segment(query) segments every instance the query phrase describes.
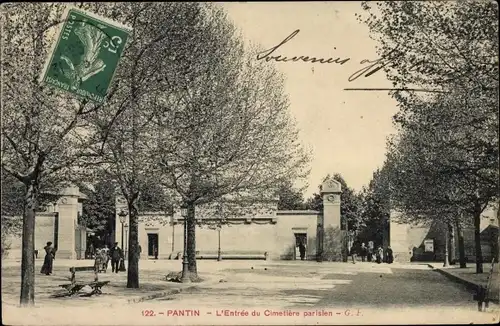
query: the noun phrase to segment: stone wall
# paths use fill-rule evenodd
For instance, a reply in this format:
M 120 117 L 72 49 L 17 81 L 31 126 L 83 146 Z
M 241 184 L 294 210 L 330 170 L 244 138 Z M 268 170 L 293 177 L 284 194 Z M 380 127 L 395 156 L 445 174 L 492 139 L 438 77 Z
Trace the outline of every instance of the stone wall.
M 295 233 L 305 233 L 307 236 L 306 255 L 306 259 L 315 259 L 316 255 L 317 227 L 320 216 L 318 211 L 278 211 L 274 245 L 275 249 L 272 252 L 272 259 L 300 259 L 297 255 Z
M 77 258 L 75 248 L 76 244 L 75 239 L 75 233 L 77 228 L 78 214 L 82 208 L 81 200 L 86 197 L 80 192 L 78 187 L 68 187 L 60 191 L 60 196 L 55 205 L 49 204 L 44 212 L 36 212 L 35 221 L 35 250 L 39 251 L 38 259 L 43 259 L 44 256 L 43 249 L 48 241 L 52 241 L 57 250 L 56 254 L 56 258 L 69 259 L 73 259 Z M 10 248 L 7 259 L 20 259 L 22 255 L 22 243 L 21 236 L 9 236 Z M 81 243 L 85 242 L 84 238 Z
M 307 236 L 306 259 L 316 259 L 318 228 L 322 229 L 340 228 L 340 199 L 341 187 L 339 183 L 334 180 L 326 180 L 322 186 L 322 192 L 325 203 L 323 212 L 313 211 L 277 211 L 277 200 L 270 200 L 260 203 L 256 203 L 241 209 L 237 207 L 229 207 L 228 211 L 239 211 L 238 214 L 227 216 L 230 225 L 223 225 L 220 234 L 220 245 L 222 254 L 263 254 L 267 252 L 270 259 L 299 259 L 295 233 Z M 177 207 L 171 217 L 159 212 L 145 213 L 140 214 L 139 221 L 139 243 L 142 249 L 141 259 L 153 255 L 148 255 L 148 234 L 158 235 L 158 259 L 172 259 L 182 254 L 184 245 L 183 219 Z M 196 233 L 196 247 L 200 255 L 217 253 L 219 242 L 219 231 L 209 228 L 204 224 L 213 224 L 223 214 L 217 212 L 212 205 L 196 207 L 196 219 L 202 226 L 197 226 Z M 122 226 L 119 220 L 119 212 L 127 212 L 127 204 L 123 197 L 117 194 L 116 203 L 116 220 L 114 237 L 121 247 L 122 235 L 124 239 L 123 249 L 127 251 L 128 233 L 126 227 L 122 233 Z M 333 236 L 328 239 L 331 251 L 330 256 L 336 256 L 335 260 L 341 256 L 341 248 L 342 242 L 340 236 Z M 125 220 L 128 224 L 128 215 Z
M 267 252 L 270 259 L 293 259 L 295 247 L 295 233 L 306 233 L 308 238 L 307 255 L 310 259 L 316 256 L 316 231 L 319 213 L 315 211 L 278 211 L 275 218 L 262 218 L 256 217 L 250 220 L 234 218 L 234 224 L 222 226 L 220 233 L 220 244 L 222 254 L 263 254 Z M 172 259 L 183 253 L 183 218 L 175 217 L 175 224 L 163 221 L 163 224 L 153 212 L 140 216 L 141 221 L 139 225 L 139 243 L 142 249 L 141 258 L 146 258 L 148 254 L 148 234 L 158 234 L 158 259 Z M 200 254 L 217 254 L 219 242 L 219 231 L 202 224 L 196 228 L 196 247 Z M 117 234 L 116 241 L 121 245 L 121 223 L 117 228 Z M 127 249 L 127 239 L 124 239 L 124 249 Z M 162 219 L 169 221 L 167 216 Z
M 54 242 L 54 231 L 55 213 L 50 213 L 45 212 L 41 213 L 37 213 L 35 220 L 35 250 L 39 251 L 38 259 L 43 259 L 44 256 L 43 249 L 48 241 Z M 22 255 L 22 241 L 20 233 L 19 235 L 12 235 L 7 238 L 10 243 L 10 250 L 9 248 L 7 259 L 21 259 Z M 16 218 L 22 219 L 22 217 L 18 217 Z
M 399 219 L 401 215 L 398 211 L 391 212 L 390 227 L 390 244 L 395 256 L 395 261 L 403 262 L 416 261 L 443 261 L 445 256 L 445 233 L 442 225 L 436 223 L 428 226 L 420 225 L 420 226 L 401 223 Z M 481 220 L 481 243 L 483 258 L 484 261 L 490 261 L 495 253 L 495 247 L 494 240 L 498 233 L 498 228 L 491 216 L 490 211 L 486 211 Z M 468 262 L 475 262 L 475 252 L 474 229 L 470 226 L 463 229 L 465 253 Z M 434 253 L 425 252 L 424 243 L 425 239 L 434 239 Z M 455 242 L 455 256 L 457 260 L 459 256 L 458 239 L 458 235 L 455 228 L 455 233 L 453 238 Z

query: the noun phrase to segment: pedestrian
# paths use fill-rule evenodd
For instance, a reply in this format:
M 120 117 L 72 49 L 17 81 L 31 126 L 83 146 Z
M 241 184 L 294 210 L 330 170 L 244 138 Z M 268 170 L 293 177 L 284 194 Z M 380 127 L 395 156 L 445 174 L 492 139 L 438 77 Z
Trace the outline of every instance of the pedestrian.
M 374 245 L 373 241 L 369 241 L 368 244 L 368 252 L 367 259 L 368 257 L 368 262 L 372 262 L 373 261 L 374 249 Z
M 110 249 L 109 249 L 107 244 L 105 244 L 103 249 L 102 247 L 101 251 L 104 253 L 102 254 L 105 259 L 105 269 L 106 271 L 109 265 L 109 262 L 111 258 L 110 257 Z
M 352 246 L 350 251 L 352 259 L 352 263 L 355 264 L 357 259 L 357 243 L 354 243 Z
M 142 248 L 139 244 L 138 247 L 138 258 L 139 260 L 142 252 Z
M 387 260 L 385 261 L 389 264 L 393 263 L 394 259 L 393 255 L 393 251 L 390 246 L 388 246 L 386 252 L 386 254 Z
M 362 243 L 360 250 L 360 255 L 363 263 L 364 262 L 365 262 L 368 251 L 367 247 L 366 247 L 365 243 Z
M 53 266 L 54 252 L 55 252 L 53 247 L 52 246 L 52 242 L 47 242 L 47 244 L 44 248 L 46 254 L 45 256 L 43 265 L 41 269 L 41 273 L 47 275 L 51 275 L 52 273 Z
M 303 260 L 304 260 L 305 256 L 305 253 L 306 249 L 304 243 L 302 241 L 299 243 L 299 247 L 300 259 Z
M 123 253 L 122 249 L 118 247 L 118 242 L 115 242 L 113 248 L 111 248 L 110 253 L 112 268 L 112 272 L 118 273 L 120 260 L 123 258 Z
M 379 246 L 376 252 L 376 261 L 378 264 L 382 263 L 383 255 L 383 250 L 381 246 Z
M 154 247 L 154 255 L 156 261 L 158 258 L 158 248 L 156 247 Z
M 102 269 L 103 264 L 102 255 L 102 249 L 97 249 L 96 252 L 94 266 L 95 271 L 100 272 Z
M 35 250 L 34 252 L 35 256 L 35 259 L 38 259 L 38 250 Z
M 94 258 L 94 254 L 95 252 L 94 247 L 92 243 L 90 243 L 89 248 L 89 255 L 90 257 L 88 258 L 92 259 Z

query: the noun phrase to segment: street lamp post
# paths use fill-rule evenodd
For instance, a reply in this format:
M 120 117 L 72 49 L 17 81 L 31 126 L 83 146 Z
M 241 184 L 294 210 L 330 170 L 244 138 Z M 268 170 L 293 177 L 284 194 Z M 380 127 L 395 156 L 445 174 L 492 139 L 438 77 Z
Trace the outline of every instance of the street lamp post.
M 184 202 L 181 206 L 181 214 L 184 220 L 184 248 L 183 252 L 182 271 L 181 282 L 184 283 L 190 283 L 190 277 L 188 267 L 187 246 L 187 234 L 188 236 L 187 228 L 188 208 L 186 204 Z
M 445 255 L 444 260 L 443 267 L 449 267 L 449 256 L 448 239 L 448 230 L 449 229 L 445 228 Z
M 219 225 L 217 226 L 218 234 L 218 255 L 217 260 L 220 261 L 221 261 L 221 225 Z
M 317 241 L 316 260 L 318 262 L 322 262 L 323 260 L 323 227 L 321 223 L 320 222 L 317 226 Z
M 218 238 L 218 250 L 217 261 L 221 261 L 222 260 L 221 253 L 221 235 L 222 223 L 223 211 L 222 203 L 220 202 L 217 207 L 217 212 L 219 216 L 218 225 L 217 223 Z
M 124 253 L 125 259 L 127 259 L 128 245 L 128 224 L 126 223 L 124 227 L 125 229 L 125 244 Z
M 122 226 L 121 239 L 121 247 L 123 251 L 124 245 L 124 225 L 127 214 L 124 210 L 121 210 L 119 214 L 118 215 Z M 125 265 L 123 261 L 124 260 L 121 260 L 119 268 L 119 271 L 126 271 Z

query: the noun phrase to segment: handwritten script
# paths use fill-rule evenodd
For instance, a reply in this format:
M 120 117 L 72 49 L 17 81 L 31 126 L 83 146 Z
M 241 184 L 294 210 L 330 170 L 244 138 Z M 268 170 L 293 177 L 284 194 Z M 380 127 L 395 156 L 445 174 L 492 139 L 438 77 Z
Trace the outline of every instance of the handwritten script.
M 334 64 L 343 65 L 352 60 L 348 57 L 344 58 L 337 57 L 323 58 L 311 57 L 302 55 L 289 57 L 291 56 L 276 55 L 275 52 L 281 47 L 292 40 L 300 31 L 298 28 L 278 44 L 266 50 L 262 51 L 257 54 L 257 60 L 265 60 L 268 62 L 272 60 L 278 62 L 303 62 L 327 64 Z M 351 82 L 362 76 L 368 77 L 390 64 L 394 62 L 396 58 L 393 54 L 396 48 L 384 57 L 373 60 L 365 59 L 359 62 L 363 67 L 350 75 L 347 81 Z M 419 66 L 421 67 L 424 62 L 420 60 L 420 62 L 415 63 L 411 70 L 413 70 Z

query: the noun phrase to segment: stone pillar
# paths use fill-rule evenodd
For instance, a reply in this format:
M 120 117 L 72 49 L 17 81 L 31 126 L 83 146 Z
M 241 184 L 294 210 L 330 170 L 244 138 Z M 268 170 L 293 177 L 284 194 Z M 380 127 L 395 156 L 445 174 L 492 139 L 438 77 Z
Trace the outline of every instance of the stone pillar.
M 391 248 L 393 251 L 394 261 L 399 262 L 410 262 L 413 254 L 410 240 L 408 237 L 409 225 L 405 223 L 401 223 L 399 220 L 401 213 L 397 211 L 392 210 L 390 213 L 389 224 L 389 231 L 388 235 Z
M 77 224 L 78 212 L 79 208 L 78 201 L 80 193 L 78 187 L 67 187 L 60 192 L 61 196 L 58 201 L 58 210 L 59 214 L 58 225 L 58 242 L 57 246 L 56 259 L 76 259 L 75 242 L 75 232 Z
M 321 187 L 321 193 L 323 200 L 323 210 L 321 227 L 323 227 L 321 231 L 323 244 L 322 243 L 323 253 L 323 259 L 331 261 L 342 261 L 342 255 L 344 244 L 341 223 L 340 205 L 341 201 L 340 194 L 341 196 L 341 184 L 332 178 L 324 182 Z

